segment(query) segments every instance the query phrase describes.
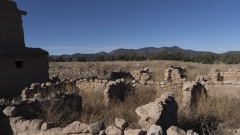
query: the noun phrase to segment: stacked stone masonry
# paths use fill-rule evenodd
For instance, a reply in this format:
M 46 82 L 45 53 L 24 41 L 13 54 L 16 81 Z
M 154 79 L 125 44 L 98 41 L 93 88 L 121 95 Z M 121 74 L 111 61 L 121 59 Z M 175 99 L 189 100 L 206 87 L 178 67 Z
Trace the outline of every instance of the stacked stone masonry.
M 47 58 L 48 52 L 38 48 L 29 48 L 25 47 L 23 29 L 21 16 L 27 14 L 26 12 L 18 9 L 16 4 L 14 1 L 6 0 L 0 0 L 0 62 L 1 60 L 0 67 L 0 97 L 7 96 L 11 96 L 20 94 L 22 89 L 26 86 L 30 85 L 33 82 L 44 82 L 48 81 L 48 69 L 49 67 Z
M 164 77 L 164 81 L 171 82 L 182 82 L 186 81 L 185 75 L 186 77 L 185 72 L 186 70 L 185 69 L 178 66 L 170 66 L 169 68 L 165 70 Z
M 177 106 L 175 100 L 174 102 L 174 97 L 173 93 L 168 92 L 163 94 L 153 102 L 139 107 L 136 109 L 136 113 L 141 117 L 139 123 L 142 128 L 138 129 L 133 129 L 129 128 L 128 122 L 123 119 L 117 118 L 115 120 L 115 125 L 109 125 L 107 128 L 102 121 L 98 121 L 90 124 L 86 124 L 79 121 L 75 121 L 67 126 L 62 128 L 58 127 L 55 127 L 53 123 L 44 121 L 39 119 L 33 119 L 29 118 L 27 119 L 24 117 L 18 115 L 19 111 L 17 108 L 17 105 L 13 105 L 5 107 L 4 108 L 0 107 L 1 112 L 3 112 L 3 116 L 0 117 L 0 133 L 7 135 L 20 135 L 24 134 L 33 135 L 68 135 L 72 134 L 77 135 L 98 135 L 96 134 L 103 135 L 150 135 L 154 134 L 159 135 L 169 135 L 176 134 L 176 135 L 184 133 L 184 135 L 188 132 L 193 132 L 192 130 L 186 131 L 182 130 L 177 127 L 172 125 L 176 123 Z M 36 87 L 36 84 L 31 85 Z M 141 125 L 145 123 L 144 122 L 148 125 Z M 197 133 L 194 134 L 197 135 Z

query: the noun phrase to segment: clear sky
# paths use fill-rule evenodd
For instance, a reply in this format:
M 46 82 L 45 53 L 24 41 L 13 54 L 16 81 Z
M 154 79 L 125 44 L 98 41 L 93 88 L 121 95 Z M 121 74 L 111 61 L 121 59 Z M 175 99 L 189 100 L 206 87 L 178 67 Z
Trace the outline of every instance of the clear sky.
M 23 16 L 23 23 L 25 35 L 25 42 L 27 47 L 39 47 L 49 51 L 50 55 L 82 53 L 94 53 L 102 51 L 108 52 L 119 48 L 136 49 L 146 47 L 170 47 L 175 45 L 185 49 L 190 49 L 198 51 L 210 51 L 218 53 L 229 51 L 240 51 L 240 0 L 14 0 L 18 5 L 18 9 L 28 11 L 27 16 Z

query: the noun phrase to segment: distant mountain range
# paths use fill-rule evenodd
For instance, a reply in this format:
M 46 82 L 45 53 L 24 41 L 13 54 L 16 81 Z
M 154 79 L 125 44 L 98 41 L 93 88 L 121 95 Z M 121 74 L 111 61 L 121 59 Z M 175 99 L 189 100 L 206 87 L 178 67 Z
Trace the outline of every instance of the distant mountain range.
M 142 55 L 148 57 L 154 55 L 156 55 L 165 51 L 166 52 L 170 54 L 180 52 L 186 55 L 187 56 L 191 56 L 189 57 L 195 56 L 208 54 L 212 54 L 216 55 L 217 53 L 210 52 L 206 51 L 196 51 L 187 49 L 183 49 L 177 46 L 172 46 L 174 47 L 162 47 L 158 48 L 152 47 L 148 47 L 137 49 L 126 49 L 122 48 L 114 50 L 108 53 L 104 52 L 101 52 L 93 54 L 85 54 L 77 53 L 70 55 L 62 54 L 64 55 L 52 55 L 48 56 L 51 57 L 55 59 L 60 56 L 61 56 L 66 60 L 70 57 L 72 57 L 74 61 L 75 60 L 80 57 L 82 56 L 86 56 L 88 60 L 92 61 L 98 56 L 103 56 L 106 58 L 110 56 L 127 55 L 133 54 Z M 231 51 L 223 53 L 219 54 L 221 55 L 225 55 L 228 54 L 235 55 L 240 54 L 240 51 Z

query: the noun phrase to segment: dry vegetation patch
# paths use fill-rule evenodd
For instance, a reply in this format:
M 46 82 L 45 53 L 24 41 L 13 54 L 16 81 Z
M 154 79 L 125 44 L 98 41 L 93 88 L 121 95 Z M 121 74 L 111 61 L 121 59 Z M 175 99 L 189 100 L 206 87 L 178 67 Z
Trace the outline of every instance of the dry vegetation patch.
M 190 113 L 186 114 L 183 109 L 182 104 L 182 89 L 173 90 L 167 87 L 165 89 L 153 87 L 136 87 L 135 89 L 131 89 L 125 94 L 124 101 L 112 100 L 109 106 L 105 106 L 103 96 L 101 92 L 93 92 L 82 90 L 79 91 L 73 90 L 82 96 L 83 102 L 82 106 L 83 110 L 82 112 L 75 112 L 71 110 L 70 119 L 72 118 L 88 124 L 98 121 L 103 121 L 106 126 L 113 124 L 116 117 L 124 119 L 129 122 L 131 128 L 138 128 L 138 122 L 139 118 L 135 112 L 135 108 L 153 101 L 163 93 L 166 92 L 173 92 L 179 107 L 178 114 L 178 119 L 179 127 L 185 130 L 193 129 L 195 131 L 202 134 L 217 135 L 221 135 L 234 134 L 229 130 L 239 128 L 240 116 L 240 105 L 239 107 L 240 100 L 224 96 L 220 97 L 214 97 L 201 95 L 197 96 L 197 103 Z M 230 68 L 238 69 L 240 65 L 212 64 L 203 64 L 186 62 L 170 61 L 140 61 L 134 62 L 119 61 L 115 62 L 64 62 L 60 63 L 50 62 L 50 68 L 79 68 L 104 69 L 123 69 L 126 71 L 130 71 L 147 67 L 154 72 L 152 80 L 158 81 L 162 81 L 165 69 L 169 67 L 169 65 L 177 65 L 186 69 L 187 69 L 186 75 L 188 80 L 195 80 L 195 77 L 199 75 L 207 75 L 212 68 L 217 68 L 221 71 L 226 71 Z M 67 122 L 58 125 L 64 126 L 71 121 Z M 48 121 L 52 121 L 49 116 Z M 69 89 L 68 91 L 73 91 Z
M 170 65 L 177 65 L 186 69 L 187 69 L 186 76 L 187 76 L 187 80 L 195 80 L 195 77 L 199 75 L 207 75 L 211 69 L 216 68 L 217 68 L 221 71 L 226 71 L 230 68 L 237 69 L 239 68 L 239 64 L 202 64 L 190 62 L 171 61 L 167 61 L 161 60 L 163 61 L 124 61 L 104 62 L 50 62 L 49 64 L 50 68 L 73 68 L 102 69 L 123 69 L 127 71 L 135 70 L 138 69 L 142 69 L 146 67 L 147 67 L 151 70 L 150 71 L 154 72 L 154 75 L 152 79 L 156 81 L 162 81 L 164 77 L 163 76 L 164 72 L 169 66 Z

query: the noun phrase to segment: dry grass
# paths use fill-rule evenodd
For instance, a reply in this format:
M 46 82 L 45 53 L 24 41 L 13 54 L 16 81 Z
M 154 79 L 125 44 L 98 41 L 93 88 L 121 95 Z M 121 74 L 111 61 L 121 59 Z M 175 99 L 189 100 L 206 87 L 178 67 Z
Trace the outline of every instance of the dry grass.
M 41 107 L 43 111 L 40 116 L 41 119 L 55 123 L 55 125 L 63 127 L 67 125 L 76 120 L 78 120 L 84 123 L 89 124 L 98 121 L 103 121 L 106 126 L 114 124 L 115 117 L 124 119 L 129 122 L 131 128 L 139 128 L 138 123 L 139 118 L 135 112 L 135 109 L 140 106 L 146 104 L 155 100 L 161 94 L 167 91 L 171 91 L 168 88 L 164 89 L 157 89 L 153 87 L 138 87 L 133 90 L 128 92 L 125 96 L 124 101 L 112 100 L 109 106 L 104 106 L 104 100 L 102 92 L 93 92 L 81 90 L 77 93 L 81 96 L 83 101 L 82 106 L 82 112 L 76 111 L 74 106 L 71 107 L 67 106 L 60 108 L 61 104 L 55 102 L 51 102 L 46 104 Z M 206 135 L 223 135 L 232 134 L 227 129 L 235 128 L 239 128 L 240 120 L 240 107 L 239 105 L 240 101 L 232 98 L 224 97 L 219 98 L 203 96 L 203 95 L 198 96 L 198 102 L 195 108 L 188 114 L 184 113 L 181 106 L 182 94 L 181 90 L 174 90 L 175 98 L 179 105 L 178 116 L 179 127 L 185 130 L 193 129 L 196 132 Z M 72 87 L 68 87 L 62 90 L 70 92 L 72 91 L 77 92 L 76 89 Z M 219 126 L 220 123 L 224 123 L 224 127 Z
M 178 120 L 181 127 L 185 129 L 193 129 L 199 133 L 205 134 L 208 135 L 224 135 L 231 134 L 233 133 L 228 130 L 234 128 L 239 128 L 240 120 L 240 105 L 239 107 L 240 100 L 238 99 L 234 99 L 227 97 L 212 97 L 203 95 L 199 95 L 201 96 L 198 96 L 198 103 L 197 103 L 195 108 L 193 108 L 192 112 L 187 114 L 180 111 L 179 112 L 178 116 L 180 116 Z M 219 123 L 221 123 L 225 126 L 220 126 L 221 124 Z
M 98 121 L 103 121 L 107 125 L 114 124 L 114 120 L 116 117 L 124 119 L 130 123 L 130 127 L 134 128 L 138 127 L 138 122 L 139 118 L 135 112 L 135 109 L 140 106 L 148 103 L 152 101 L 157 97 L 164 92 L 171 91 L 175 93 L 175 99 L 179 105 L 178 116 L 179 127 L 185 129 L 185 130 L 192 129 L 197 132 L 202 134 L 217 135 L 223 135 L 232 134 L 226 130 L 228 129 L 235 128 L 239 128 L 240 120 L 240 105 L 239 107 L 240 100 L 235 99 L 227 97 L 211 97 L 199 96 L 197 105 L 190 114 L 183 113 L 181 104 L 182 100 L 182 93 L 181 89 L 173 89 L 169 88 L 163 89 L 159 88 L 159 89 L 151 87 L 140 87 L 126 94 L 124 102 L 116 100 L 112 101 L 108 107 L 104 106 L 103 98 L 102 93 L 94 92 L 78 91 L 74 90 L 74 92 L 82 96 L 83 102 L 83 109 L 82 113 L 78 112 L 71 111 L 72 114 L 67 114 L 76 120 L 80 120 L 81 122 L 89 124 Z M 195 80 L 196 75 L 207 75 L 211 69 L 216 68 L 222 71 L 226 71 L 230 68 L 239 69 L 239 64 L 235 65 L 217 64 L 203 64 L 186 62 L 170 61 L 133 61 L 129 62 L 88 62 L 84 63 L 78 62 L 66 62 L 60 63 L 50 62 L 50 68 L 81 68 L 104 69 L 124 69 L 128 71 L 137 69 L 141 69 L 147 67 L 154 72 L 153 80 L 158 81 L 163 81 L 163 74 L 166 68 L 170 65 L 175 65 L 180 66 L 187 69 L 187 80 Z M 224 126 L 219 126 L 219 123 L 224 123 Z M 70 122 L 70 121 L 64 124 L 59 124 L 63 126 Z M 50 121 L 51 117 L 47 120 Z
M 153 80 L 157 81 L 161 81 L 163 80 L 163 76 L 165 69 L 172 65 L 180 66 L 186 69 L 187 69 L 187 79 L 190 80 L 195 80 L 196 75 L 207 75 L 211 69 L 216 68 L 220 70 L 221 71 L 226 71 L 230 68 L 239 69 L 239 64 L 230 65 L 224 64 L 202 64 L 189 62 L 169 61 L 117 61 L 113 62 L 49 62 L 50 68 L 74 68 L 103 69 L 123 69 L 127 71 L 135 70 L 137 69 L 141 69 L 147 67 L 151 70 L 150 71 L 154 72 Z
M 39 118 L 44 120 L 53 122 L 57 126 L 63 127 L 67 125 L 76 120 L 89 124 L 93 123 L 97 121 L 103 121 L 107 127 L 109 125 L 114 124 L 115 118 L 120 118 L 124 119 L 130 123 L 130 127 L 135 128 L 139 128 L 138 123 L 139 118 L 135 112 L 135 109 L 140 106 L 148 103 L 156 99 L 156 91 L 149 88 L 144 89 L 136 89 L 133 91 L 129 91 L 125 96 L 124 101 L 120 101 L 116 99 L 110 102 L 109 106 L 104 106 L 104 98 L 102 92 L 91 92 L 80 90 L 79 94 L 82 98 L 83 103 L 82 104 L 82 112 L 75 111 L 76 106 L 69 107 L 69 106 L 62 107 L 62 103 L 51 101 L 41 105 L 42 112 L 39 113 Z M 71 89 L 66 90 L 66 88 L 62 90 L 70 92 L 72 91 L 77 92 L 69 86 L 67 87 Z

